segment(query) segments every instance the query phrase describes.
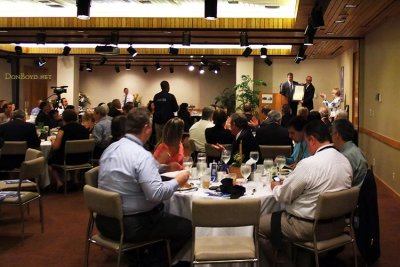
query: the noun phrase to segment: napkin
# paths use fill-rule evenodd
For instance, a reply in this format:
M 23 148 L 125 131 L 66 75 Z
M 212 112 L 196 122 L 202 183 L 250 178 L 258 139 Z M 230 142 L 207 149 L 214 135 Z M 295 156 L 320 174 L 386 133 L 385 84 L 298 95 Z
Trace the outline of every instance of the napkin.
M 222 183 L 220 187 L 221 192 L 224 194 L 230 194 L 230 198 L 232 199 L 236 199 L 239 198 L 245 194 L 246 189 L 242 186 L 237 185 L 233 186 L 233 180 L 230 178 L 225 178 L 220 182 Z
M 252 165 L 257 163 L 257 161 L 256 161 L 252 158 L 250 158 L 246 163 L 246 165 Z

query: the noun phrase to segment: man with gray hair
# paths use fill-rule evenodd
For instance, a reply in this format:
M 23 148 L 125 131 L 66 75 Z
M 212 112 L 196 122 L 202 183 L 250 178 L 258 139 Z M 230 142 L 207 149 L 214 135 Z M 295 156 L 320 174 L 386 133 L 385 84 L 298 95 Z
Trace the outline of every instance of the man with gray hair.
M 99 106 L 94 109 L 94 116 L 96 124 L 95 125 L 92 132 L 92 137 L 94 138 L 95 142 L 95 148 L 93 153 L 93 157 L 98 160 L 105 149 L 109 144 L 111 139 L 111 120 L 108 119 L 107 115 L 107 111 L 105 107 L 103 106 Z
M 199 152 L 205 152 L 205 146 L 206 140 L 205 133 L 205 129 L 210 128 L 214 126 L 214 124 L 212 121 L 214 110 L 212 107 L 207 106 L 203 108 L 202 113 L 201 120 L 192 125 L 192 126 L 189 130 L 190 135 L 190 139 L 195 141 L 194 142 L 196 147 L 196 151 Z
M 30 123 L 25 122 L 25 112 L 21 110 L 15 110 L 12 114 L 13 119 L 5 124 L 0 124 L 0 137 L 5 141 L 26 141 L 29 148 L 40 148 L 40 140 L 37 135 L 35 125 Z M 19 168 L 24 158 L 23 154 L 22 156 L 18 155 L 19 156 L 2 156 L 1 158 L 0 169 L 10 169 Z
M 282 126 L 281 125 L 282 114 L 278 111 L 272 109 L 267 116 L 266 123 L 262 123 L 260 128 L 256 132 L 256 139 L 259 145 L 292 145 L 291 139 L 289 138 L 288 129 Z
M 119 193 L 122 201 L 124 232 L 124 241 L 134 243 L 162 239 L 168 240 L 170 244 L 172 257 L 176 256 L 180 249 L 190 240 L 192 233 L 191 222 L 187 219 L 170 214 L 164 211 L 163 201 L 170 199 L 178 187 L 182 187 L 187 183 L 189 176 L 189 171 L 180 172 L 174 179 L 163 182 L 158 171 L 158 164 L 152 154 L 143 147 L 152 134 L 152 124 L 149 111 L 145 108 L 134 108 L 128 113 L 126 121 L 126 133 L 123 138 L 111 144 L 104 152 L 100 160 L 99 178 L 98 185 L 100 189 Z M 120 240 L 119 222 L 104 216 L 96 216 L 96 226 L 103 235 L 114 240 Z M 139 266 L 165 266 L 164 244 L 160 246 L 155 245 L 150 248 L 148 252 L 138 258 L 146 265 L 137 264 Z M 129 251 L 128 255 L 136 256 L 136 251 Z

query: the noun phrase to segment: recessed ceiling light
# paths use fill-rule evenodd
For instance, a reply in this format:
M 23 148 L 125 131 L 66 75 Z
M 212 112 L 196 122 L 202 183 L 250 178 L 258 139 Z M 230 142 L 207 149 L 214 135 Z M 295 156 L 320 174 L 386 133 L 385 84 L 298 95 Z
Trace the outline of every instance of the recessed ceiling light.
M 326 32 L 327 35 L 334 35 L 334 32 Z
M 346 3 L 345 8 L 355 8 L 358 6 L 355 4 L 347 4 Z
M 341 23 L 345 23 L 346 19 L 344 18 L 340 18 L 336 20 L 335 19 L 335 23 L 340 24 Z
M 7 33 L 9 31 L 7 30 L 0 30 L 0 33 Z

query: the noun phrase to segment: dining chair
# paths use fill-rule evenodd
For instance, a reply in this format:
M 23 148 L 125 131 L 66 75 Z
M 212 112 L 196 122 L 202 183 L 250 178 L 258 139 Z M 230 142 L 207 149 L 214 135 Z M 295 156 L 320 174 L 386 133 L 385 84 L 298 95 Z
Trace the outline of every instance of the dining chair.
M 258 267 L 258 261 L 259 253 L 257 236 L 260 216 L 260 199 L 237 199 L 233 200 L 219 199 L 194 199 L 192 203 L 192 265 L 202 264 L 235 263 L 249 262 Z M 196 228 L 201 227 L 209 227 L 213 228 L 226 227 L 240 227 L 242 226 L 253 226 L 253 231 L 252 236 L 228 235 L 230 236 L 196 236 Z
M 124 241 L 124 228 L 123 219 L 122 202 L 119 193 L 104 190 L 93 187 L 89 185 L 85 185 L 83 190 L 84 192 L 84 199 L 90 215 L 87 230 L 86 242 L 85 265 L 87 267 L 89 264 L 89 254 L 90 244 L 92 243 L 97 245 L 114 251 L 118 254 L 117 261 L 117 266 L 120 267 L 121 254 L 123 252 L 151 245 L 156 243 L 163 242 L 165 243 L 168 260 L 168 266 L 171 266 L 171 261 L 169 241 L 164 239 L 151 240 L 146 242 L 130 243 Z M 96 234 L 93 233 L 95 222 L 95 216 L 100 215 L 118 220 L 120 229 L 120 240 L 113 240 L 106 237 L 100 232 Z
M 195 162 L 197 162 L 197 154 L 198 152 L 196 148 L 195 141 L 189 137 L 189 146 L 192 153 L 193 154 L 191 154 L 194 161 Z
M 21 219 L 21 235 L 22 243 L 24 240 L 24 224 L 25 220 L 24 215 L 24 207 L 29 205 L 32 201 L 38 200 L 39 204 L 39 208 L 41 227 L 41 232 L 44 233 L 44 227 L 43 210 L 41 196 L 39 186 L 39 180 L 45 164 L 45 157 L 38 157 L 38 158 L 22 162 L 20 170 L 18 185 L 16 191 L 0 191 L 0 196 L 5 199 L 0 200 L 0 205 L 11 206 L 15 206 L 19 207 Z M 22 191 L 22 186 L 23 182 L 28 179 L 35 179 L 36 192 Z
M 221 156 L 221 150 L 217 149 L 213 144 L 205 143 L 205 152 L 207 157 L 210 158 L 218 158 L 218 160 Z
M 353 248 L 354 266 L 357 267 L 357 256 L 352 222 L 353 222 L 354 211 L 357 207 L 359 191 L 359 187 L 353 187 L 351 188 L 336 192 L 328 192 L 320 194 L 317 204 L 315 214 L 315 218 L 313 226 L 313 240 L 308 242 L 293 242 L 294 245 L 313 252 L 315 257 L 315 261 L 316 267 L 319 267 L 319 254 L 351 243 Z M 345 231 L 334 237 L 327 239 L 322 239 L 319 235 L 324 232 L 319 230 L 328 222 L 339 220 L 345 221 L 344 218 L 349 215 L 350 219 L 346 224 L 346 228 L 349 231 Z
M 27 147 L 27 142 L 25 141 L 4 141 L 4 145 L 1 149 L 0 159 L 6 157 L 12 158 L 18 161 L 22 162 L 26 153 Z M 5 170 L 0 170 L 0 172 L 7 173 L 12 173 L 19 172 L 19 168 L 13 168 L 15 169 Z
M 61 165 L 57 164 L 53 164 L 52 167 L 60 168 L 64 173 L 64 193 L 68 192 L 67 191 L 67 182 L 68 178 L 67 174 L 69 171 L 90 169 L 93 168 L 92 161 L 93 156 L 93 152 L 95 145 L 95 139 L 85 139 L 81 140 L 70 140 L 66 141 L 65 145 L 64 154 L 64 164 Z M 81 164 L 71 165 L 67 164 L 67 158 L 75 154 L 83 154 L 85 153 L 90 154 L 90 157 L 86 163 Z
M 99 166 L 98 166 L 91 169 L 85 173 L 85 184 L 97 188 L 98 186 L 98 180 Z
M 283 155 L 287 157 L 291 155 L 292 148 L 290 145 L 286 146 L 278 145 L 280 146 L 264 145 L 259 145 L 260 149 L 262 158 L 265 159 L 269 158 L 273 159 L 278 155 Z

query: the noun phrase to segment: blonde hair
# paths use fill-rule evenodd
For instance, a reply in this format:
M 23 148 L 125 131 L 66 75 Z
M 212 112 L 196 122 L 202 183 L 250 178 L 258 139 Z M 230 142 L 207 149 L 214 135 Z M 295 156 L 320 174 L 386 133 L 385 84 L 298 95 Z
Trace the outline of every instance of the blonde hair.
M 342 96 L 341 95 L 341 92 L 339 88 L 335 88 L 331 91 L 335 91 L 335 95 L 338 97 Z
M 171 119 L 164 125 L 161 138 L 160 143 L 165 143 L 166 145 L 174 147 L 178 149 L 183 135 L 184 129 L 184 121 L 181 119 L 177 117 Z

